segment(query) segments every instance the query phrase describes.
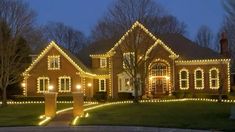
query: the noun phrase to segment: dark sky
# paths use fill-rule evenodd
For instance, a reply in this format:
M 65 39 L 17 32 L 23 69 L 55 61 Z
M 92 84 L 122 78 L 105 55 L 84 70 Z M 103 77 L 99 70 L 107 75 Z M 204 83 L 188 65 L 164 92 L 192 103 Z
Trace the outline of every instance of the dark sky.
M 30 6 L 37 12 L 38 18 L 37 22 L 40 24 L 44 24 L 49 21 L 62 22 L 77 29 L 83 31 L 87 35 L 89 35 L 91 29 L 95 24 L 99 18 L 103 15 L 107 8 L 114 0 L 23 0 L 29 2 Z M 223 20 L 223 14 L 224 16 L 223 8 L 221 2 L 223 0 L 155 0 L 163 6 L 167 11 L 175 16 L 180 20 L 187 24 L 188 35 L 192 40 L 196 33 L 198 28 L 202 25 L 206 25 L 210 27 L 214 32 L 217 32 Z

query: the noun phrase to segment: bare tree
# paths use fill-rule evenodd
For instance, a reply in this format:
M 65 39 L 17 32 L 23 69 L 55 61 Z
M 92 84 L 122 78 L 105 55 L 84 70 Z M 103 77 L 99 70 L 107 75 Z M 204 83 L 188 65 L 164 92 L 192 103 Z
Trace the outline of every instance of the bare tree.
M 25 40 L 21 37 L 13 37 L 12 33 L 6 22 L 0 21 L 0 88 L 2 92 L 2 107 L 5 107 L 7 104 L 6 90 L 8 85 L 14 84 L 20 81 L 21 77 L 21 74 L 25 66 L 25 60 L 28 55 L 29 51 L 29 47 L 27 45 Z
M 158 4 L 152 0 L 119 0 L 114 3 L 113 3 L 105 14 L 106 15 L 102 18 L 100 20 L 97 24 L 93 29 L 92 31 L 92 35 L 93 41 L 105 39 L 109 38 L 118 38 L 126 32 L 131 25 L 136 21 L 138 21 L 145 25 L 149 30 L 156 34 L 171 33 L 177 33 L 184 34 L 185 32 L 185 24 L 182 24 L 184 23 L 178 21 L 175 17 L 170 15 Z
M 212 48 L 213 44 L 213 38 L 214 40 L 213 33 L 209 27 L 204 25 L 200 27 L 196 35 L 195 42 L 199 45 L 203 47 Z
M 229 44 L 229 48 L 231 55 L 232 58 L 235 63 L 235 34 L 234 36 L 235 32 L 235 1 L 233 0 L 226 0 L 224 1 L 223 2 L 224 8 L 226 12 L 226 17 L 224 21 L 223 25 L 221 29 L 222 32 L 226 32 L 226 34 L 228 38 Z
M 51 22 L 46 25 L 45 24 L 44 31 L 44 35 L 47 39 L 48 40 L 53 40 L 59 44 L 63 46 L 73 53 L 76 54 L 86 45 L 87 41 L 85 35 L 81 32 L 77 30 L 73 29 L 73 28 L 63 24 L 64 23 L 57 23 Z

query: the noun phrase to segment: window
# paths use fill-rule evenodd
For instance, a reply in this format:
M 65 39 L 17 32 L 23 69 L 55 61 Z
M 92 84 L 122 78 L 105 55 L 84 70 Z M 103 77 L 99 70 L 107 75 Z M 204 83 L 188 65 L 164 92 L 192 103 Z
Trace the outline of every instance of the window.
M 181 71 L 180 69 L 179 76 L 179 80 L 180 78 L 179 82 L 180 80 L 180 89 L 183 90 L 189 89 L 189 74 L 187 69 L 182 69 Z
M 100 68 L 106 68 L 107 66 L 107 59 L 105 58 L 100 58 Z
M 106 80 L 104 79 L 100 79 L 99 82 L 99 91 L 101 92 L 105 92 L 106 90 Z
M 49 78 L 47 77 L 39 77 L 37 80 L 37 92 L 39 93 L 43 93 L 48 91 L 49 82 Z
M 48 56 L 48 69 L 51 70 L 59 70 L 60 68 L 60 56 Z
M 212 68 L 212 70 L 211 68 L 209 72 L 210 82 L 210 88 L 213 89 L 218 89 L 219 87 L 219 70 L 216 68 Z
M 131 68 L 135 63 L 135 56 L 134 52 L 127 52 L 129 53 L 124 53 L 123 56 L 123 67 L 124 69 L 129 68 Z
M 71 90 L 71 78 L 67 76 L 63 76 L 65 77 L 59 77 L 59 92 L 70 92 Z
M 195 82 L 194 86 L 195 84 L 195 89 L 203 89 L 204 87 L 204 74 L 203 69 L 198 68 L 198 70 L 197 68 L 194 72 L 194 84 Z
M 153 65 L 151 69 L 151 76 L 167 76 L 167 68 L 166 64 L 162 63 L 158 63 L 154 65 Z

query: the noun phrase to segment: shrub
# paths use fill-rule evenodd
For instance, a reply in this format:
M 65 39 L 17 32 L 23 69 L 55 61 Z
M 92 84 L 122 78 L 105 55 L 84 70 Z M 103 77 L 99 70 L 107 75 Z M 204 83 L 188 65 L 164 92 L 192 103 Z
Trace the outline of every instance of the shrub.
M 44 96 L 26 96 L 28 97 L 22 96 L 11 96 L 10 100 L 11 99 L 13 101 L 44 101 L 44 99 L 45 101 Z M 73 101 L 73 97 L 71 96 L 58 96 L 57 99 L 57 101 Z
M 107 92 L 96 92 L 96 93 L 93 98 L 97 101 L 102 102 L 107 100 Z
M 120 92 L 118 94 L 118 99 L 121 100 L 130 100 L 134 99 L 134 96 L 132 96 L 132 93 Z

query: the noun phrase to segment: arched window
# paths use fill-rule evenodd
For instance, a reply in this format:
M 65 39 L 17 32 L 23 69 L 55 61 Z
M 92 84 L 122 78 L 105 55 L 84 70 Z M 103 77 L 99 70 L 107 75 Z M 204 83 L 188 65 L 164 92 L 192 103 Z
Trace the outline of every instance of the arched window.
M 195 89 L 203 89 L 204 87 L 204 74 L 203 69 L 198 68 L 198 70 L 197 68 L 194 72 L 194 83 Z
M 151 76 L 167 76 L 167 65 L 163 63 L 156 63 L 158 64 L 154 64 L 151 69 Z
M 210 84 L 210 88 L 213 89 L 218 89 L 219 87 L 219 70 L 216 68 L 212 68 L 211 70 L 210 68 L 209 74 Z
M 189 73 L 187 69 L 181 69 L 179 73 L 179 77 L 180 81 L 179 79 L 180 85 L 180 89 L 183 90 L 189 89 Z

